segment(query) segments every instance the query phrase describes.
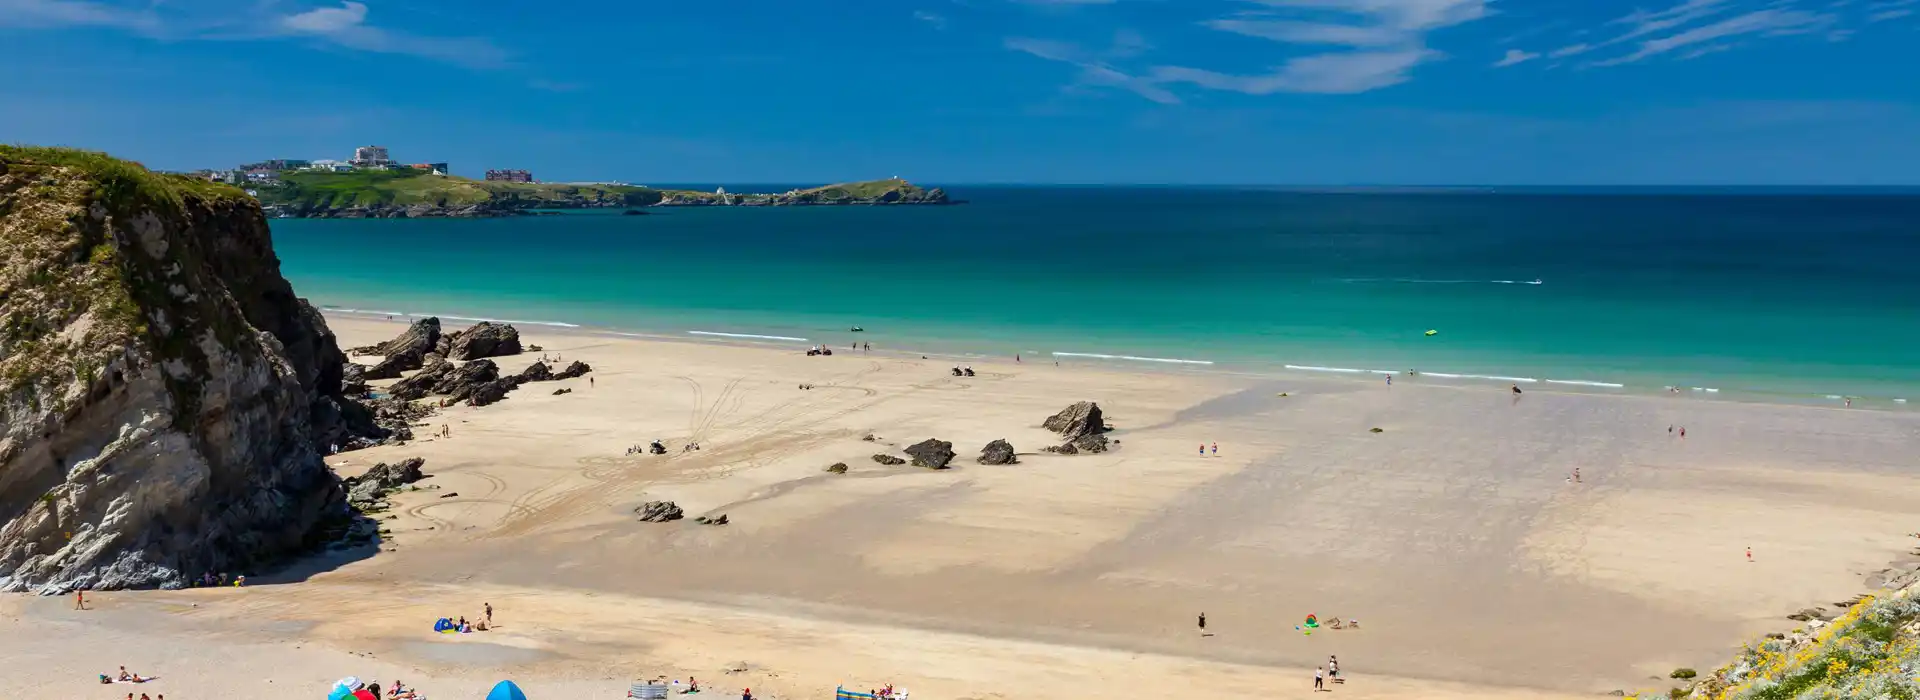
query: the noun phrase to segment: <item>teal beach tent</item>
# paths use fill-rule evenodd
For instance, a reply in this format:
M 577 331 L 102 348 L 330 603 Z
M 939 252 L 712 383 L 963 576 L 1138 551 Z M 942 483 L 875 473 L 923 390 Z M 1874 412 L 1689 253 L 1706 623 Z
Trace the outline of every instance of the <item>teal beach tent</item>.
M 516 684 L 509 680 L 503 680 L 494 686 L 487 696 L 485 700 L 527 700 L 527 697 Z

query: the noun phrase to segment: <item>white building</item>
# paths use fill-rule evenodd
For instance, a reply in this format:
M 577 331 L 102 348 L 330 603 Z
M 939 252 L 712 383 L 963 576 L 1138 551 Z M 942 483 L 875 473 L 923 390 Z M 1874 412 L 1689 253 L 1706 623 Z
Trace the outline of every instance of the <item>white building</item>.
M 337 172 L 351 170 L 355 167 L 350 163 L 334 160 L 324 160 L 314 160 L 308 165 L 308 169 L 312 170 L 331 171 Z
M 389 156 L 388 149 L 383 146 L 363 146 L 355 149 L 355 153 L 351 164 L 357 167 L 370 168 L 381 168 L 389 166 L 393 162 Z

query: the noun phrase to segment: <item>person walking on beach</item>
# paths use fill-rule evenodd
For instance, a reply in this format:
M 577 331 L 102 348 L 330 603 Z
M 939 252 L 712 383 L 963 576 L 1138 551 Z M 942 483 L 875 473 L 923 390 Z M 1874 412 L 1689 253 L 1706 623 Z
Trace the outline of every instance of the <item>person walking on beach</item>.
M 1686 428 L 1683 426 L 1681 426 L 1678 431 L 1679 436 L 1683 439 L 1686 437 Z
M 1753 563 L 1753 555 L 1752 550 L 1750 546 L 1748 546 L 1745 551 L 1746 559 L 1749 563 Z
M 1572 479 L 1574 483 L 1581 483 L 1581 477 L 1579 468 L 1575 467 L 1572 472 Z
M 483 604 L 484 616 L 490 627 L 492 623 L 492 614 L 493 610 L 489 602 Z
M 1314 675 L 1313 684 L 1315 692 L 1318 692 L 1324 690 L 1324 667 L 1317 667 Z
M 1203 442 L 1199 447 L 1199 452 L 1200 456 L 1205 457 L 1206 455 L 1206 446 Z
M 1217 442 L 1212 443 L 1212 454 L 1217 457 L 1218 451 L 1218 447 Z
M 76 589 L 75 594 L 75 610 L 85 610 L 86 608 L 84 596 L 84 590 L 80 589 Z
M 1385 380 L 1386 386 L 1390 388 L 1392 385 L 1392 380 L 1393 378 L 1391 374 L 1385 375 Z
M 1342 682 L 1339 677 L 1339 671 L 1338 667 L 1337 656 L 1330 655 L 1328 665 L 1328 679 L 1337 684 Z
M 1198 614 L 1197 623 L 1198 629 L 1202 637 L 1203 636 L 1207 636 L 1206 631 L 1206 616 L 1204 612 Z

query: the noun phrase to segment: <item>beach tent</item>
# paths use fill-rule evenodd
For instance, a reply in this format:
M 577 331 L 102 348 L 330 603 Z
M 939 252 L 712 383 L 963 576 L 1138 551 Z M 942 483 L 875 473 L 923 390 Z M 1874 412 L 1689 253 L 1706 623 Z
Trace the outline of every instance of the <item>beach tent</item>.
M 836 700 L 876 700 L 876 696 L 871 693 L 851 691 L 847 690 L 842 687 L 837 687 L 835 696 Z
M 487 696 L 485 700 L 527 700 L 527 697 L 516 684 L 509 680 L 503 680 L 494 686 Z
M 346 677 L 336 682 L 328 694 L 328 700 L 346 700 L 353 697 L 354 691 L 361 688 L 362 684 L 357 677 Z
M 439 618 L 434 625 L 434 631 L 439 632 L 443 632 L 458 631 L 455 624 L 450 618 Z

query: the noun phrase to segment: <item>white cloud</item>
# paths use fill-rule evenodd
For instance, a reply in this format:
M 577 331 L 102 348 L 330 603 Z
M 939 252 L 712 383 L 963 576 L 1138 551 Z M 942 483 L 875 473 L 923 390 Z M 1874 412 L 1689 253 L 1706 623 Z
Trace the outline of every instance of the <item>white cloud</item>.
M 1207 88 L 1259 95 L 1287 92 L 1300 93 L 1345 94 L 1364 92 L 1405 82 L 1412 68 L 1431 57 L 1435 52 L 1422 48 L 1394 51 L 1355 52 L 1318 54 L 1292 59 L 1270 74 L 1236 75 L 1179 66 L 1158 66 L 1150 74 L 1157 83 L 1187 83 Z
M 1586 43 L 1576 43 L 1548 52 L 1547 57 L 1557 59 L 1564 58 L 1584 53 L 1593 49 L 1594 47 Z
M 1517 49 L 1509 49 L 1501 59 L 1493 64 L 1494 67 L 1507 67 L 1539 58 L 1542 55 L 1538 53 L 1532 53 Z
M 1291 43 L 1343 45 L 1357 47 L 1371 47 L 1395 45 L 1407 40 L 1406 32 L 1398 28 L 1382 26 L 1363 26 L 1295 21 L 1236 19 L 1217 19 L 1202 23 L 1207 27 L 1233 33 Z
M 1873 13 L 1868 16 L 1867 21 L 1871 23 L 1892 20 L 1914 15 L 1917 10 L 1909 9 L 1893 9 Z
M 946 29 L 948 21 L 947 18 L 941 15 L 923 10 L 917 10 L 912 13 L 913 18 L 929 24 L 938 29 Z
M 449 38 L 413 35 L 367 24 L 368 9 L 365 4 L 348 0 L 339 7 L 315 9 L 281 17 L 277 26 L 286 34 L 311 37 L 344 48 L 375 53 L 407 55 L 474 68 L 500 68 L 508 65 L 508 58 L 504 51 L 484 40 L 469 38 Z
M 1024 37 L 1009 37 L 1002 42 L 1005 48 L 1048 60 L 1070 64 L 1078 69 L 1075 83 L 1071 87 L 1092 86 L 1125 89 L 1149 100 L 1164 104 L 1178 104 L 1179 98 L 1153 81 L 1121 70 L 1108 62 L 1113 59 L 1134 56 L 1150 48 L 1143 37 L 1129 30 L 1122 30 L 1116 33 L 1111 47 L 1103 51 L 1091 51 L 1071 42 Z
M 1747 34 L 1760 34 L 1764 36 L 1775 36 L 1813 31 L 1832 24 L 1832 16 L 1797 10 L 1765 9 L 1747 13 L 1677 33 L 1641 41 L 1635 51 L 1624 56 L 1594 63 L 1598 66 L 1615 65 L 1634 62 L 1694 45 Z
M 80 26 L 107 27 L 118 28 L 146 34 L 158 34 L 162 28 L 159 18 L 151 12 L 134 10 L 108 4 L 78 0 L 0 0 L 0 26 L 12 26 L 30 28 L 50 28 Z
M 1675 6 L 1656 12 L 1637 11 L 1615 20 L 1611 24 L 1629 24 L 1631 29 L 1607 43 L 1615 43 L 1684 26 L 1719 13 L 1729 9 L 1727 0 L 1684 0 Z

